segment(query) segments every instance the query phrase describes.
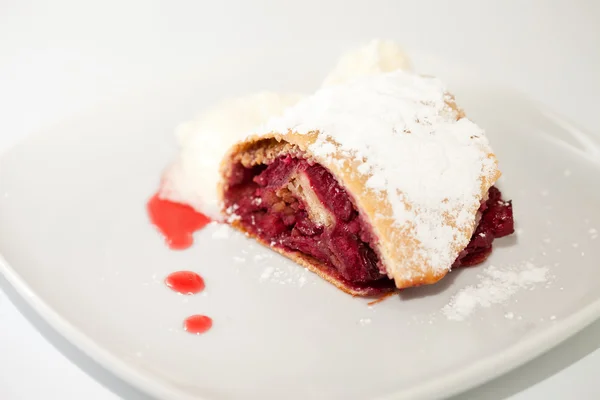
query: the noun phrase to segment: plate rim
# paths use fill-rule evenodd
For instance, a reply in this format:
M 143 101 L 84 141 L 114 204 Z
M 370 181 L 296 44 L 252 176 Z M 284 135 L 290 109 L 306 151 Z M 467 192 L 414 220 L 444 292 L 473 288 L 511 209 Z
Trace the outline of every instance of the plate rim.
M 576 334 L 600 318 L 600 297 L 590 304 L 551 327 L 534 334 L 500 352 L 495 353 L 459 371 L 431 379 L 427 385 L 419 385 L 377 397 L 378 400 L 387 400 L 403 398 L 417 399 L 440 395 L 447 397 L 466 391 L 491 380 L 535 358 Z M 212 400 L 208 397 L 192 395 L 148 376 L 130 364 L 116 356 L 73 325 L 67 319 L 57 312 L 32 290 L 28 284 L 0 253 L 0 271 L 26 303 L 55 330 L 84 353 L 112 373 L 146 393 L 161 398 L 174 398 L 184 400 Z M 504 362 L 497 362 L 500 358 Z
M 595 300 L 581 309 L 547 328 L 513 344 L 500 351 L 487 356 L 470 365 L 455 372 L 448 373 L 432 378 L 425 384 L 416 384 L 375 398 L 381 400 L 387 400 L 403 398 L 418 399 L 441 395 L 445 397 L 452 396 L 476 387 L 500 376 L 532 360 L 576 334 L 600 318 L 600 293 Z M 148 395 L 160 398 L 187 400 L 211 400 L 207 395 L 190 394 L 160 379 L 153 379 L 153 375 L 135 366 L 114 354 L 83 332 L 60 313 L 56 311 L 30 287 L 28 283 L 6 259 L 0 250 L 0 271 L 19 296 L 30 306 L 37 315 L 45 321 L 59 334 L 71 343 L 80 351 L 91 358 L 107 370 Z M 136 99 L 142 95 L 137 93 L 123 98 L 101 103 L 76 114 L 40 131 L 25 136 L 0 153 L 0 159 L 27 145 L 36 138 L 51 133 L 57 126 L 78 120 L 83 117 L 96 114 L 104 108 Z M 540 111 L 551 112 L 554 118 L 571 123 L 561 115 L 542 106 L 524 94 L 520 95 Z M 584 130 L 585 134 L 595 134 Z

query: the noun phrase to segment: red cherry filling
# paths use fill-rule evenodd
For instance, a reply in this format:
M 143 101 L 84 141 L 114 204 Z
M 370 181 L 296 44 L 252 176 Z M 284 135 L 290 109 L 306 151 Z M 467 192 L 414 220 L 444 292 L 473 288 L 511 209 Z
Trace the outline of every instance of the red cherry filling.
M 468 245 L 460 254 L 452 267 L 463 267 L 476 265 L 484 261 L 491 254 L 492 248 L 492 243 L 494 239 L 509 235 L 514 232 L 514 222 L 513 218 L 512 201 L 503 201 L 501 192 L 494 186 L 489 189 L 488 196 L 488 200 L 480 207 L 481 219 Z
M 394 287 L 394 283 L 383 273 L 383 267 L 374 249 L 374 239 L 369 226 L 358 213 L 348 194 L 324 167 L 288 155 L 277 158 L 270 165 L 259 165 L 246 169 L 241 163 L 236 165 L 230 179 L 228 190 L 225 196 L 226 207 L 233 207 L 245 229 L 273 246 L 283 248 L 287 251 L 298 251 L 314 258 L 324 264 L 328 270 L 323 272 L 346 284 L 350 288 L 373 289 L 373 293 Z M 454 266 L 470 266 L 484 261 L 491 252 L 491 244 L 494 238 L 507 235 L 513 232 L 512 207 L 510 203 L 502 201 L 500 191 L 492 186 L 488 200 L 482 206 L 480 223 L 467 248 L 459 255 Z
M 251 169 L 244 168 L 240 163 L 236 166 L 226 198 L 227 206 L 235 205 L 237 214 L 246 229 L 275 246 L 298 251 L 311 256 L 325 264 L 331 270 L 326 272 L 334 275 L 338 279 L 359 284 L 381 280 L 387 277 L 380 272 L 380 261 L 371 246 L 372 236 L 368 227 L 359 216 L 346 192 L 326 169 L 317 164 L 310 165 L 306 160 L 286 156 L 278 158 L 268 166 L 256 166 Z

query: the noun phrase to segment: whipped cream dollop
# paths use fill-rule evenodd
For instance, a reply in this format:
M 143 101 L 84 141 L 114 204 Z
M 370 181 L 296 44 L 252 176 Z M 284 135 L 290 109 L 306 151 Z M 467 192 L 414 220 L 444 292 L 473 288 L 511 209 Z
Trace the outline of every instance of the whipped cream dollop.
M 408 57 L 403 50 L 396 42 L 389 40 L 373 40 L 365 45 L 349 51 L 342 56 L 333 70 L 327 76 L 322 85 L 324 87 L 346 83 L 356 78 L 401 70 L 408 71 L 412 70 L 411 63 Z
M 281 115 L 285 109 L 297 103 L 304 96 L 297 94 L 282 94 L 270 92 L 261 92 L 225 101 L 203 112 L 197 119 L 182 124 L 175 130 L 181 152 L 164 174 L 160 192 L 160 196 L 171 201 L 187 204 L 213 219 L 220 219 L 220 206 L 217 194 L 220 162 L 227 150 L 236 142 L 242 139 L 254 128 L 264 123 L 272 117 Z
M 222 219 L 217 192 L 220 162 L 226 151 L 235 143 L 241 140 L 272 118 L 281 116 L 285 110 L 299 102 L 306 96 L 299 94 L 285 94 L 270 92 L 261 92 L 225 101 L 205 111 L 193 120 L 180 125 L 175 131 L 181 152 L 164 174 L 160 192 L 161 198 L 180 203 L 186 204 L 216 220 Z M 359 77 L 394 71 L 398 69 L 410 69 L 410 60 L 397 44 L 391 41 L 373 40 L 367 44 L 352 50 L 342 56 L 335 67 L 323 82 L 323 86 L 332 86 L 342 84 Z

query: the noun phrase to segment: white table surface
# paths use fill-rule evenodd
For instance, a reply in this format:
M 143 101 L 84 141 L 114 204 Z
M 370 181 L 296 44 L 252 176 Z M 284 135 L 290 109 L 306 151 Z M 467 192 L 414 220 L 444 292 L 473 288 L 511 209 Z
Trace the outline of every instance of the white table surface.
M 0 151 L 29 133 L 38 131 L 94 105 L 137 90 L 163 76 L 189 73 L 194 67 L 242 47 L 250 48 L 266 41 L 294 46 L 310 45 L 311 40 L 331 41 L 338 50 L 340 42 L 349 44 L 375 37 L 394 38 L 410 48 L 423 49 L 446 59 L 476 66 L 498 82 L 505 82 L 562 114 L 594 134 L 600 134 L 600 2 L 592 0 L 454 1 L 328 1 L 305 0 L 292 5 L 274 1 L 181 2 L 169 1 L 105 1 L 90 5 L 80 1 L 34 1 L 0 0 Z M 0 279 L 0 399 L 149 399 L 145 395 L 126 384 L 85 356 L 56 333 L 27 306 L 4 280 Z M 455 399 L 600 399 L 600 380 L 596 377 L 600 367 L 600 321 L 538 359 L 500 378 L 459 396 Z

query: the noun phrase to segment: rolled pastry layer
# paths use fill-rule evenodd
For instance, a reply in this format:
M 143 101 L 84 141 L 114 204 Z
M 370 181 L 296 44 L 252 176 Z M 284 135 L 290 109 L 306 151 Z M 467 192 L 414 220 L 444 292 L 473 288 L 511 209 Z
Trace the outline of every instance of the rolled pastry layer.
M 496 159 L 482 130 L 466 118 L 438 80 L 400 71 L 357 80 L 349 84 L 323 89 L 298 104 L 231 149 L 222 161 L 222 180 L 219 189 L 225 213 L 232 226 L 297 262 L 348 293 L 363 296 L 372 295 L 386 291 L 437 282 L 454 266 L 472 265 L 482 261 L 490 254 L 492 239 L 512 232 L 512 210 L 510 202 L 503 202 L 497 189 L 490 189 L 499 176 Z

